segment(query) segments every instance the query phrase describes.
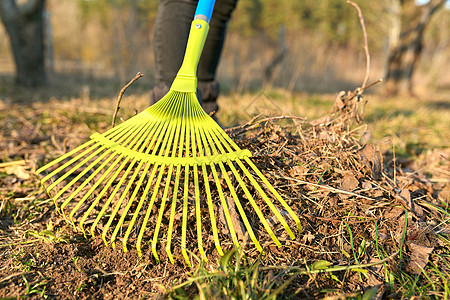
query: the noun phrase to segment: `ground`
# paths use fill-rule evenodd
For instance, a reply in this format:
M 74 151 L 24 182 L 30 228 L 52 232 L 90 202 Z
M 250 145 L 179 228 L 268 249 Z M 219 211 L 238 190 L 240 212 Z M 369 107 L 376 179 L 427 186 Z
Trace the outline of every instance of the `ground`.
M 43 189 L 35 173 L 36 169 L 88 140 L 90 133 L 109 129 L 115 101 L 110 98 L 92 99 L 88 95 L 84 97 L 15 103 L 9 98 L 0 102 L 1 146 L 0 187 L 0 298 L 110 299 L 163 298 L 187 299 L 236 298 L 260 299 L 264 298 L 395 299 L 418 297 L 442 299 L 449 296 L 450 256 L 449 162 L 450 148 L 447 137 L 450 126 L 448 99 L 444 94 L 428 95 L 423 99 L 403 98 L 385 99 L 379 95 L 350 93 L 335 95 L 290 94 L 284 91 L 271 90 L 245 95 L 230 94 L 221 99 L 222 109 L 218 114 L 232 139 L 243 149 L 249 149 L 253 156 L 252 160 L 298 216 L 303 229 L 294 241 L 280 233 L 282 247 L 275 247 L 263 233 L 257 234 L 265 253 L 261 255 L 243 233 L 238 234 L 241 246 L 236 249 L 230 239 L 230 232 L 218 216 L 218 233 L 226 254 L 222 257 L 218 256 L 208 225 L 203 226 L 204 245 L 208 260 L 201 261 L 196 244 L 195 221 L 188 221 L 190 267 L 179 252 L 179 239 L 174 240 L 174 264 L 170 263 L 164 249 L 168 220 L 164 213 L 158 248 L 160 262 L 156 261 L 147 242 L 140 257 L 131 240 L 128 252 L 104 244 L 99 230 L 95 237 L 85 236 L 65 221 Z M 146 107 L 147 95 L 131 95 L 123 100 L 117 124 Z M 255 201 L 265 214 L 269 212 L 262 199 L 255 197 Z M 257 219 L 248 204 L 243 207 L 252 222 Z M 176 218 L 174 225 L 176 233 L 180 231 L 181 218 Z M 256 192 L 249 180 L 244 180 L 251 194 Z M 212 190 L 213 203 L 219 203 L 219 195 Z M 237 186 L 236 177 L 230 176 L 233 184 Z M 289 226 L 294 229 L 292 221 L 288 218 Z M 237 223 L 242 221 L 235 212 Z M 251 223 L 258 233 L 258 225 Z

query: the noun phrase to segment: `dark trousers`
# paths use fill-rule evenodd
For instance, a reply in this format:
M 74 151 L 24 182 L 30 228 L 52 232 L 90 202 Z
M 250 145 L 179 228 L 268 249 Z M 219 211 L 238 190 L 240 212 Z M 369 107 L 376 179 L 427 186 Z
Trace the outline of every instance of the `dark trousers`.
M 154 33 L 154 49 L 156 68 L 156 72 L 155 76 L 157 84 L 151 93 L 151 102 L 156 102 L 167 93 L 181 65 L 183 59 L 190 28 L 190 24 L 193 19 L 198 0 L 161 0 L 158 9 Z M 218 94 L 218 85 L 215 79 L 216 73 L 225 39 L 227 24 L 236 5 L 237 0 L 216 0 L 212 16 L 210 22 L 210 28 L 201 57 L 198 68 L 198 85 L 199 93 L 205 109 L 210 111 L 217 110 L 216 101 Z M 205 106 L 210 106 L 216 109 L 210 109 Z

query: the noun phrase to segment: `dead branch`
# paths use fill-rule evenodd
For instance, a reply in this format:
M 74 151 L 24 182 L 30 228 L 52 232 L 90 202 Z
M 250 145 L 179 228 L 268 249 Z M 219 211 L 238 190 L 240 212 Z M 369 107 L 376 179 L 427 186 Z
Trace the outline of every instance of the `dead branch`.
M 369 78 L 370 70 L 370 57 L 368 43 L 368 39 L 367 32 L 365 26 L 365 22 L 360 8 L 357 4 L 352 1 L 349 0 L 346 2 L 355 7 L 358 13 L 359 18 L 363 33 L 364 37 L 364 47 L 366 59 L 366 72 L 362 87 L 365 87 Z
M 123 95 L 128 87 L 136 81 L 143 76 L 143 74 L 139 72 L 134 76 L 134 78 L 130 80 L 130 82 L 123 87 L 120 92 L 118 96 L 116 107 L 113 116 L 112 121 L 111 128 L 114 127 L 115 123 L 115 120 L 117 116 L 117 114 L 120 108 L 120 105 Z

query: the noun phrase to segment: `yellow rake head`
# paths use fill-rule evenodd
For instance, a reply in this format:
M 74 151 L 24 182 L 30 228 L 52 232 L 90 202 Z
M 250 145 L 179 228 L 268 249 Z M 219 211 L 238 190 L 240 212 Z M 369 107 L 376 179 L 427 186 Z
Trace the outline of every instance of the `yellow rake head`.
M 115 246 L 116 241 L 121 241 L 125 252 L 129 243 L 134 241 L 139 255 L 142 255 L 143 243 L 151 242 L 151 248 L 155 259 L 159 261 L 157 245 L 165 240 L 165 249 L 170 260 L 173 264 L 172 242 L 176 241 L 181 247 L 181 252 L 189 265 L 188 251 L 195 251 L 195 246 L 188 242 L 188 237 L 196 234 L 199 253 L 205 260 L 204 234 L 211 230 L 215 246 L 219 254 L 223 255 L 218 229 L 219 214 L 222 215 L 234 246 L 239 246 L 235 219 L 239 219 L 252 242 L 259 251 L 264 251 L 257 237 L 263 228 L 277 246 L 281 244 L 269 219 L 276 219 L 292 239 L 296 237 L 283 216 L 288 215 L 295 221 L 298 231 L 302 231 L 300 221 L 293 211 L 250 159 L 251 153 L 247 150 L 241 150 L 225 132 L 201 108 L 196 95 L 196 70 L 199 58 L 209 26 L 205 20 L 195 19 L 192 24 L 184 62 L 168 94 L 155 104 L 128 120 L 102 134 L 94 133 L 89 141 L 41 168 L 37 171 L 46 190 L 52 198 L 58 210 L 75 229 L 79 227 L 84 234 L 87 225 L 93 237 L 98 228 L 105 243 Z M 257 203 L 264 203 L 262 208 Z M 163 222 L 169 226 L 162 226 Z

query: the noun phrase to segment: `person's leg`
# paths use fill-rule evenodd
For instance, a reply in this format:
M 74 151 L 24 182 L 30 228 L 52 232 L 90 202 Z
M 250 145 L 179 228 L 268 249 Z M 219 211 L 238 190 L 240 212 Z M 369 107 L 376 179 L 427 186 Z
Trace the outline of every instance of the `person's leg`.
M 198 0 L 161 0 L 158 9 L 154 35 L 154 48 L 156 68 L 156 79 L 157 83 L 150 94 L 150 101 L 152 105 L 168 92 L 173 81 L 181 65 L 184 55 L 185 49 L 190 27 Z M 199 97 L 206 112 L 218 111 L 216 102 L 219 91 L 218 84 L 215 80 L 216 71 L 225 39 L 227 23 L 236 4 L 237 0 L 217 0 L 214 9 L 210 24 L 210 29 L 199 64 L 198 73 L 198 83 Z
M 156 84 L 150 93 L 150 104 L 154 104 L 168 92 L 173 81 L 181 65 L 184 56 L 187 40 L 189 33 L 190 27 L 196 7 L 197 2 L 192 0 L 161 0 L 159 5 L 154 29 L 153 38 L 154 43 L 153 48 L 155 59 L 155 74 Z
M 213 12 L 210 23 L 210 28 L 203 52 L 199 62 L 198 73 L 198 88 L 201 94 L 203 108 L 208 113 L 218 110 L 217 100 L 219 93 L 219 85 L 217 81 L 215 81 L 216 73 L 223 47 L 226 35 L 227 24 L 237 3 L 237 0 L 217 0 Z

